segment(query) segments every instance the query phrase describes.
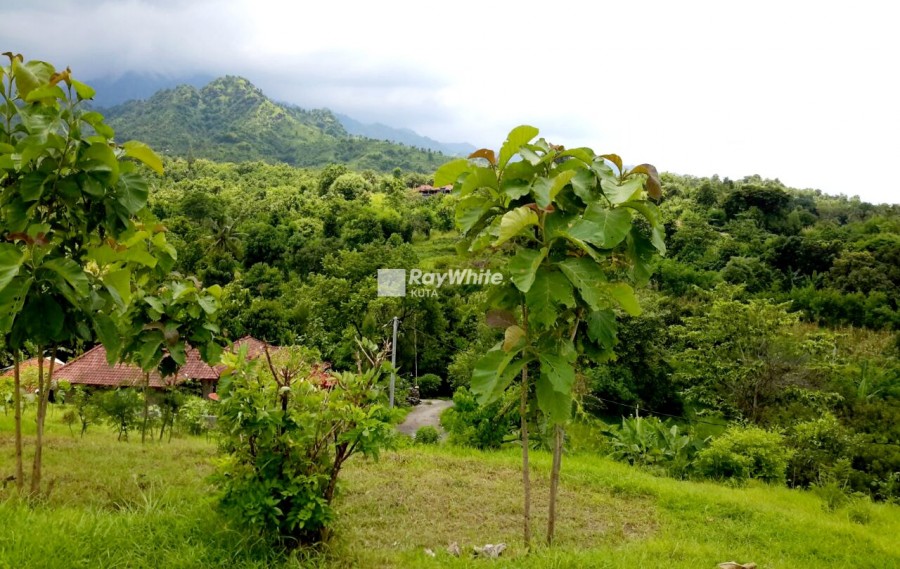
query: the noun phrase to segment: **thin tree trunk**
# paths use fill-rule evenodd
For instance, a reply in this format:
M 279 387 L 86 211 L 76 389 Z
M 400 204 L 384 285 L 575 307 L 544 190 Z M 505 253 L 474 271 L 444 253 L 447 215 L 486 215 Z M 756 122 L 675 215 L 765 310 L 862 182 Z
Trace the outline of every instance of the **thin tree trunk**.
M 52 384 L 52 380 L 55 362 L 56 348 L 52 348 L 50 355 L 50 364 L 48 373 L 45 379 L 44 374 L 44 359 L 43 350 L 39 345 L 38 350 L 38 382 L 40 390 L 40 396 L 38 405 L 35 450 L 32 472 L 31 487 L 31 494 L 36 496 L 40 491 L 41 483 L 42 461 L 43 439 L 45 420 L 49 401 L 49 392 Z
M 16 483 L 18 492 L 21 493 L 24 487 L 23 447 L 22 442 L 22 413 L 21 390 L 20 365 L 20 354 L 17 349 L 14 354 L 14 399 L 15 433 L 16 467 Z
M 552 468 L 551 474 L 550 487 L 549 514 L 548 521 L 547 544 L 552 546 L 555 531 L 556 513 L 556 507 L 558 492 L 559 479 L 561 467 L 562 449 L 564 437 L 564 433 L 562 425 L 555 425 L 555 433 Z
M 143 390 L 144 400 L 143 414 L 142 433 L 141 441 L 144 445 L 146 438 L 146 434 L 148 426 L 149 410 L 148 392 L 149 382 L 149 372 L 144 372 L 144 386 Z
M 523 464 L 522 471 L 524 498 L 523 533 L 523 537 L 526 550 L 529 550 L 531 546 L 531 493 L 529 455 L 529 438 L 527 416 L 527 410 L 528 392 L 529 390 L 527 364 L 522 368 L 522 380 L 520 406 L 522 457 Z

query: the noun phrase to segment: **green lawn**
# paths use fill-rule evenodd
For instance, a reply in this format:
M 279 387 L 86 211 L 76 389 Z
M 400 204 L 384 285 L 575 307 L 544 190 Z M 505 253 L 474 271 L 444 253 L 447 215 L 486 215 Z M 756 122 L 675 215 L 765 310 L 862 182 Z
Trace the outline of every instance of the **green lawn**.
M 192 437 L 141 446 L 138 435 L 121 444 L 106 427 L 94 427 L 84 439 L 72 437 L 55 412 L 51 419 L 45 478 L 53 484 L 48 498 L 29 504 L 16 498 L 10 484 L 0 491 L 0 568 L 51 567 L 477 567 L 624 567 L 711 568 L 725 560 L 754 561 L 762 568 L 828 567 L 837 568 L 891 567 L 900 565 L 900 507 L 879 504 L 856 510 L 823 511 L 821 500 L 810 493 L 758 486 L 737 489 L 709 483 L 682 482 L 658 477 L 586 453 L 564 459 L 557 547 L 525 553 L 522 548 L 519 458 L 516 452 L 485 453 L 449 447 L 415 447 L 385 454 L 379 462 L 356 461 L 348 466 L 337 504 L 338 520 L 334 537 L 321 553 L 306 552 L 286 559 L 268 551 L 253 536 L 230 527 L 214 510 L 214 490 L 205 480 L 215 456 L 215 441 Z M 537 451 L 534 456 L 536 538 L 544 536 L 549 455 Z M 474 545 L 502 542 L 510 545 L 501 562 L 451 558 L 444 550 L 449 542 L 457 542 L 465 553 Z M 0 480 L 13 472 L 12 417 L 0 416 Z M 425 547 L 436 551 L 435 559 L 424 554 Z

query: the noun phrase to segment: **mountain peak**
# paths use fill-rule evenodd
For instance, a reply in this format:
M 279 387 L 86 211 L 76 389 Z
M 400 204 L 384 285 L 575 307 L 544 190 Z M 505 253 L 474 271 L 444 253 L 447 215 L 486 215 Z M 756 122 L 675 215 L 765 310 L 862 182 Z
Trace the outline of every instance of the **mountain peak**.
M 143 140 L 165 154 L 197 157 L 236 162 L 252 160 L 283 162 L 299 166 L 324 166 L 330 163 L 346 163 L 356 167 L 390 171 L 396 168 L 425 172 L 432 171 L 447 159 L 444 155 L 388 142 L 351 137 L 336 116 L 328 109 L 307 110 L 274 102 L 246 78 L 238 76 L 226 76 L 215 79 L 200 89 L 187 84 L 158 92 L 147 100 L 134 100 L 106 110 L 108 122 L 116 131 L 119 138 Z

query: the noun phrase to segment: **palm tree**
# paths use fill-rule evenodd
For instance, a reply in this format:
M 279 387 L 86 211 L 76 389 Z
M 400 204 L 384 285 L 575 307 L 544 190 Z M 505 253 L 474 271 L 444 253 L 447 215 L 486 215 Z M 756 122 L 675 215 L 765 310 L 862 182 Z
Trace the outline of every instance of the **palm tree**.
M 207 248 L 207 252 L 222 253 L 229 253 L 237 259 L 242 255 L 242 239 L 246 235 L 236 231 L 236 222 L 228 216 L 213 219 L 209 224 L 213 234 L 207 239 L 209 243 Z

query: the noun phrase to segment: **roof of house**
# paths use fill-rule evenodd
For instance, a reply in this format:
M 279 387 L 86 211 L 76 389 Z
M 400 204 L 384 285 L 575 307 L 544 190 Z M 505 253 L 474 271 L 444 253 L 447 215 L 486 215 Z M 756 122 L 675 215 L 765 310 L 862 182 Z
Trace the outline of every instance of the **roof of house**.
M 20 372 L 25 369 L 38 366 L 38 358 L 34 357 L 20 363 Z M 3 369 L 0 373 L 0 377 L 12 377 L 14 374 L 14 367 L 12 366 Z M 54 371 L 61 369 L 65 364 L 61 360 L 57 359 L 54 367 Z M 44 358 L 44 369 L 49 371 L 50 358 Z
M 67 363 L 56 376 L 60 380 L 66 380 L 73 384 L 116 387 L 132 385 L 137 386 L 143 385 L 143 372 L 139 367 L 120 363 L 110 366 L 107 361 L 107 354 L 103 345 L 98 345 Z M 175 377 L 162 377 L 155 371 L 150 373 L 150 387 L 159 388 L 179 384 L 189 380 L 217 380 L 225 366 L 212 366 L 202 361 L 199 351 L 190 346 L 186 352 L 186 362 Z M 245 344 L 248 344 L 248 355 L 254 358 L 263 353 L 267 343 L 248 336 L 234 342 L 232 349 L 236 349 Z

